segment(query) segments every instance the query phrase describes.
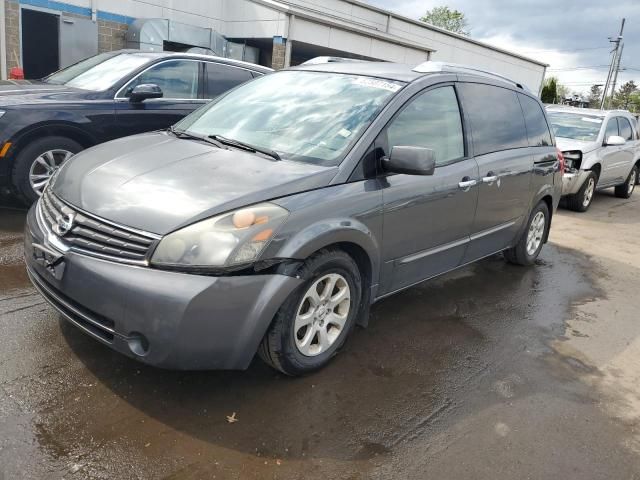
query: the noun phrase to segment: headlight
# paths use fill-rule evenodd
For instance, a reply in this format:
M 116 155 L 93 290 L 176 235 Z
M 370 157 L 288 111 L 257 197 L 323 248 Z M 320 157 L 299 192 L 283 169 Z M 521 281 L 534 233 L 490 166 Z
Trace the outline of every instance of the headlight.
M 156 266 L 201 268 L 214 267 L 230 267 L 249 263 L 255 261 L 273 237 L 277 229 L 289 215 L 287 210 L 274 204 L 264 203 L 241 209 L 198 222 L 168 235 L 161 240 L 151 258 L 151 264 Z
M 2 110 L 0 110 L 0 119 L 4 114 L 5 116 L 6 111 Z
M 581 164 L 582 156 L 582 151 L 564 151 L 563 154 L 565 159 L 566 165 L 568 169 L 579 169 Z

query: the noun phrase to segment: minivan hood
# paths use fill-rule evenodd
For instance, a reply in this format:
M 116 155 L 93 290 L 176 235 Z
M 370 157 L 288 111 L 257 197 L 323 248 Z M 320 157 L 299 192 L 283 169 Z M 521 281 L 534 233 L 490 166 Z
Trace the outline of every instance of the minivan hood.
M 221 149 L 200 141 L 180 139 L 167 132 L 155 132 L 123 138 L 96 146 L 75 156 L 61 169 L 52 186 L 55 194 L 75 207 L 118 224 L 162 235 L 201 219 L 247 205 L 328 185 L 337 172 L 337 167 L 326 167 L 291 161 L 277 161 L 252 153 L 234 149 Z
M 567 151 L 576 150 L 585 153 L 589 152 L 598 148 L 599 144 L 598 142 L 586 141 L 572 139 L 568 138 L 560 137 L 556 137 L 556 144 L 558 148 L 562 151 Z

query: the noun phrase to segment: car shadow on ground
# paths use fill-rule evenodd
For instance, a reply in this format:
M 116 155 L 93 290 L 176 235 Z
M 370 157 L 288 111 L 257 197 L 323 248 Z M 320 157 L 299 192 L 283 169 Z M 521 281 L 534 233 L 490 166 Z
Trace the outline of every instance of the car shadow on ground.
M 113 406 L 122 401 L 158 422 L 158 434 L 168 427 L 210 444 L 255 455 L 276 458 L 332 458 L 342 460 L 367 460 L 427 432 L 437 423 L 443 423 L 452 411 L 462 412 L 471 405 L 459 405 L 464 392 L 479 388 L 489 375 L 496 375 L 496 371 L 517 369 L 521 350 L 536 355 L 549 352 L 548 341 L 564 333 L 564 318 L 571 299 L 588 293 L 588 282 L 577 272 L 573 256 L 549 245 L 534 268 L 524 268 L 506 264 L 499 255 L 405 291 L 376 304 L 372 309 L 370 327 L 356 330 L 346 347 L 326 369 L 303 378 L 289 378 L 273 371 L 256 359 L 246 372 L 174 372 L 148 367 L 109 350 L 62 320 L 61 331 L 74 353 L 96 378 L 114 394 Z M 99 412 L 90 404 L 85 404 L 66 414 L 74 423 L 92 425 L 98 415 L 115 415 L 108 424 L 117 423 L 118 408 Z M 239 421 L 231 424 L 225 418 L 235 412 Z M 85 435 L 99 436 L 99 432 L 88 426 Z M 67 424 L 58 426 L 62 436 L 69 429 Z M 136 433 L 119 426 L 129 438 Z M 478 396 L 478 402 L 487 401 L 485 396 Z

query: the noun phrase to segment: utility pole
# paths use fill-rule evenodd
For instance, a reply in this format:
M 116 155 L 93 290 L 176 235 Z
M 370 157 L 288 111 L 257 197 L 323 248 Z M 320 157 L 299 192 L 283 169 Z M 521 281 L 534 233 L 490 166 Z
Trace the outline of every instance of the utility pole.
M 617 81 L 617 77 L 620 67 L 620 62 L 623 46 L 623 32 L 626 20 L 624 17 L 622 20 L 620 32 L 616 39 L 609 38 L 610 43 L 615 43 L 615 47 L 612 51 L 612 58 L 608 75 L 603 94 L 600 108 L 601 110 L 605 108 L 606 101 L 610 86 L 614 86 L 611 90 L 611 99 L 615 93 L 615 84 Z

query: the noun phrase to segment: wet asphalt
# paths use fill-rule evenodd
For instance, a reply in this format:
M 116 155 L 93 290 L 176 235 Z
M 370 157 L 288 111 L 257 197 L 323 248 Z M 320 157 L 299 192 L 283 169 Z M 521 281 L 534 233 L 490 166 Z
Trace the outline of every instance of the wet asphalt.
M 498 255 L 383 300 L 372 307 L 370 327 L 356 330 L 344 349 L 326 369 L 305 378 L 289 379 L 267 368 L 257 358 L 245 372 L 171 372 L 144 366 L 109 350 L 62 320 L 30 286 L 22 261 L 22 231 L 25 212 L 13 204 L 0 209 L 0 479 L 111 479 L 291 478 L 512 479 L 640 479 L 640 450 L 637 446 L 637 417 L 617 418 L 607 406 L 620 401 L 615 390 L 604 391 L 590 379 L 602 376 L 598 366 L 584 357 L 559 348 L 585 336 L 577 325 L 567 328 L 579 304 L 608 301 L 607 285 L 597 278 L 616 281 L 616 270 L 600 271 L 588 247 L 572 248 L 572 236 L 601 216 L 603 236 L 620 219 L 640 246 L 640 192 L 633 201 L 623 201 L 605 193 L 596 197 L 593 210 L 582 216 L 559 210 L 551 239 L 535 267 L 525 268 L 509 265 Z M 612 235 L 607 241 L 628 248 L 630 240 Z M 589 325 L 612 321 L 593 315 Z M 640 287 L 640 279 L 634 269 L 630 278 Z M 595 349 L 612 349 L 607 341 Z M 226 421 L 235 412 L 236 423 Z

